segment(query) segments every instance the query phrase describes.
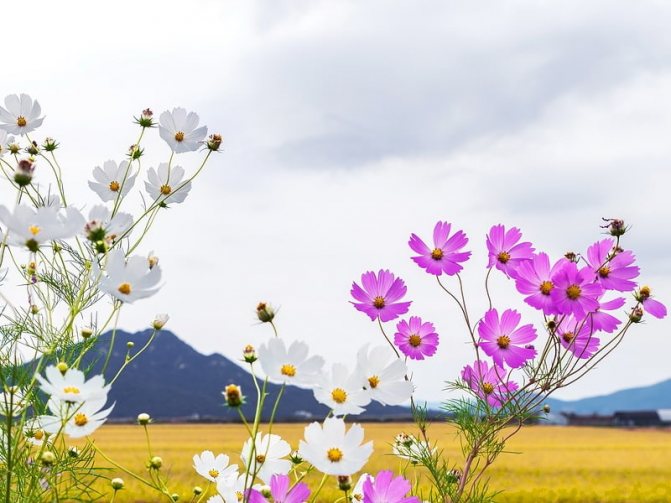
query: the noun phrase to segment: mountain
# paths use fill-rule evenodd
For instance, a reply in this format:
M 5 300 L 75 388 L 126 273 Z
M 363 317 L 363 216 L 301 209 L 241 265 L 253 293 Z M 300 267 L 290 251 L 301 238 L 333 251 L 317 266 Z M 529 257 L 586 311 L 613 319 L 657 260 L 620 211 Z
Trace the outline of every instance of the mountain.
M 616 411 L 627 411 L 671 409 L 671 379 L 653 385 L 622 390 L 610 394 L 592 397 L 571 401 L 566 401 L 550 398 L 546 401 L 551 407 L 554 412 L 572 412 L 586 414 L 592 413 L 605 414 L 611 414 Z
M 110 402 L 117 402 L 110 418 L 119 420 L 135 418 L 138 413 L 147 412 L 153 417 L 164 419 L 239 420 L 238 412 L 225 406 L 222 391 L 227 384 L 238 384 L 248 399 L 242 410 L 247 418 L 253 418 L 256 402 L 256 393 L 252 376 L 243 368 L 220 354 L 202 355 L 169 331 L 161 331 L 147 350 L 126 367 L 112 387 L 109 396 Z M 285 390 L 276 413 L 276 419 L 282 421 L 314 419 L 324 419 L 329 409 L 315 401 L 312 391 L 289 386 Z M 118 331 L 105 378 L 109 382 L 124 363 L 127 352 L 127 342 L 132 341 L 134 345 L 133 351 L 138 351 L 147 341 L 151 334 L 151 330 L 135 333 Z M 356 419 L 381 420 L 410 418 L 409 408 L 403 407 L 383 406 L 375 402 L 371 402 L 364 413 Z M 91 367 L 91 374 L 100 373 L 109 347 L 111 332 L 100 336 L 98 343 L 85 357 L 81 368 Z M 263 419 L 269 419 L 275 398 L 281 386 L 269 384 Z

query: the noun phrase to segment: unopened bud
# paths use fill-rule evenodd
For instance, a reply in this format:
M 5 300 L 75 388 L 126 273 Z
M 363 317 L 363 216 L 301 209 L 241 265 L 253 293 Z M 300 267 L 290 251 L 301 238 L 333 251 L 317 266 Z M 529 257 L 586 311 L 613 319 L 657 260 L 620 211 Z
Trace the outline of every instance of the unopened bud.
M 34 141 L 26 147 L 25 152 L 31 155 L 31 156 L 35 156 L 39 153 L 39 149 L 37 144 L 38 143 Z
M 240 386 L 233 384 L 228 384 L 223 393 L 226 399 L 227 405 L 230 407 L 237 407 L 241 406 L 244 402 L 244 398 L 241 392 Z
M 21 149 L 20 147 L 21 146 L 16 143 L 13 143 L 8 145 L 8 150 L 9 150 L 11 154 L 15 155 L 19 153 Z
M 198 496 L 198 495 L 202 494 L 203 490 L 202 487 L 198 486 L 195 486 L 193 489 L 193 491 L 194 495 Z
M 264 486 L 260 486 L 259 490 L 264 497 L 269 498 L 272 496 L 271 489 L 268 485 L 262 485 Z
M 82 338 L 87 339 L 92 336 L 93 332 L 93 330 L 89 327 L 84 327 L 80 329 L 80 334 Z
M 35 315 L 39 313 L 40 310 L 38 306 L 34 304 L 30 306 L 31 314 Z
M 158 456 L 155 456 L 151 458 L 149 463 L 149 467 L 153 469 L 160 469 L 162 466 L 163 462 L 162 458 Z
M 72 458 L 78 458 L 80 454 L 79 449 L 75 446 L 70 446 L 68 449 L 68 456 Z
M 134 144 L 129 147 L 128 151 L 128 155 L 132 160 L 136 160 L 143 156 L 143 152 L 144 154 L 144 149 L 140 148 L 139 145 Z
M 260 302 L 257 306 L 256 310 L 258 319 L 262 322 L 271 322 L 275 316 L 275 312 L 269 303 Z
M 111 480 L 111 484 L 112 488 L 116 491 L 123 489 L 124 485 L 124 483 L 123 479 L 119 478 L 115 478 Z
M 63 375 L 68 371 L 69 367 L 67 363 L 62 361 L 56 365 L 57 368 Z
M 627 229 L 626 229 L 624 221 L 620 219 L 614 219 L 602 218 L 603 221 L 607 222 L 607 224 L 600 227 L 608 230 L 609 234 L 615 237 L 619 237 L 625 233 Z
M 642 286 L 637 293 L 633 294 L 638 302 L 643 302 L 649 298 L 651 294 L 651 288 L 648 286 Z
M 140 125 L 141 127 L 145 128 L 154 126 L 153 113 L 151 109 L 147 108 L 143 110 L 139 119 L 136 119 L 136 123 Z
M 151 418 L 149 414 L 147 413 L 142 413 L 138 414 L 137 419 L 138 424 L 143 425 L 143 426 L 148 424 L 151 422 Z
M 578 256 L 575 252 L 569 251 L 564 254 L 564 257 L 571 262 L 577 263 L 579 261 L 579 257 Z
M 174 502 L 178 501 L 180 497 L 179 494 L 175 493 L 173 493 L 172 495 L 171 493 L 171 498 Z
M 135 345 L 133 341 L 128 341 L 126 344 L 126 345 L 128 349 L 132 349 Z
M 289 459 L 294 465 L 298 465 L 302 463 L 304 461 L 298 451 L 294 451 L 290 454 Z
M 169 318 L 168 314 L 163 313 L 165 314 L 157 314 L 154 319 L 152 323 L 152 328 L 155 330 L 161 330 L 165 325 L 169 319 Z
M 207 146 L 209 150 L 214 151 L 218 151 L 220 147 L 222 142 L 222 138 L 220 134 L 213 134 L 211 135 L 210 135 L 207 141 Z
M 42 148 L 46 151 L 50 152 L 55 150 L 57 149 L 59 145 L 53 138 L 47 137 L 44 141 L 42 145 Z
M 24 187 L 30 184 L 32 180 L 35 167 L 33 162 L 28 159 L 23 159 L 19 161 L 19 162 L 16 170 L 14 174 L 14 179 L 15 183 L 21 187 Z
M 344 475 L 342 475 L 337 477 L 339 489 L 343 491 L 347 491 L 351 490 L 352 486 L 352 480 L 350 476 Z
M 243 355 L 245 362 L 249 363 L 253 363 L 258 360 L 255 349 L 252 345 L 246 345 L 243 351 Z
M 159 259 L 158 257 L 153 255 L 153 251 L 152 253 L 151 251 L 148 257 L 148 261 L 149 269 L 151 269 L 157 265 L 158 265 L 159 261 Z
M 53 465 L 56 460 L 56 457 L 54 453 L 50 451 L 46 451 L 44 452 L 43 452 L 40 459 L 43 465 L 48 466 L 49 466 Z
M 548 404 L 544 404 L 543 408 L 543 412 L 546 414 L 550 413 L 551 409 L 550 405 Z
M 629 319 L 634 323 L 640 323 L 642 320 L 644 314 L 644 310 L 640 307 L 637 307 L 633 309 L 629 316 Z

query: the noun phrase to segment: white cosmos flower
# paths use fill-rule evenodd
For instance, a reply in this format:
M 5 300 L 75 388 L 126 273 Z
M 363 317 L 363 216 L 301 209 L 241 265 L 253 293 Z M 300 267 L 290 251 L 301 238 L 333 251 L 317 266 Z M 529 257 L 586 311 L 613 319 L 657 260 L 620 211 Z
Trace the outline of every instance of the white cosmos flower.
M 41 108 L 37 100 L 33 101 L 31 97 L 25 94 L 18 95 L 15 94 L 6 96 L 5 101 L 5 108 L 0 107 L 0 120 L 5 124 L 0 124 L 0 128 L 9 133 L 22 135 L 30 132 L 34 130 L 42 124 L 44 117 L 39 117 L 41 114 Z
M 11 213 L 5 206 L 0 206 L 0 221 L 6 225 L 9 243 L 27 247 L 31 252 L 36 252 L 41 245 L 51 241 L 73 237 L 84 224 L 84 219 L 80 212 L 71 206 L 61 212 L 59 207 L 51 206 L 43 206 L 35 209 L 25 205 L 19 205 Z
M 121 197 L 125 197 L 133 187 L 137 175 L 130 172 L 128 161 L 123 161 L 118 165 L 114 160 L 109 160 L 103 163 L 103 168 L 96 166 L 93 171 L 93 177 L 95 181 L 89 181 L 88 184 L 91 189 L 96 192 L 101 199 L 105 202 L 116 200 L 120 193 Z
M 222 479 L 237 478 L 238 472 L 238 465 L 229 465 L 229 457 L 221 453 L 215 457 L 212 451 L 207 450 L 198 455 L 194 455 L 193 458 L 194 465 L 193 466 L 197 473 L 204 477 L 211 482 L 216 482 Z
M 53 398 L 61 401 L 76 403 L 91 400 L 105 400 L 110 389 L 110 385 L 105 386 L 103 375 L 96 375 L 87 381 L 85 374 L 80 370 L 72 368 L 68 369 L 64 375 L 56 366 L 50 365 L 45 370 L 45 374 L 46 378 L 37 373 L 36 377 L 42 390 Z
M 370 402 L 370 396 L 361 385 L 361 378 L 357 375 L 351 373 L 347 366 L 340 364 L 334 364 L 331 372 L 318 378 L 317 382 L 317 386 L 314 390 L 314 395 L 316 400 L 332 409 L 334 415 L 338 416 L 340 415 L 359 414 L 365 411 L 364 407 Z
M 328 475 L 350 475 L 361 470 L 373 452 L 373 441 L 361 445 L 364 438 L 364 430 L 359 424 L 353 424 L 348 431 L 342 418 L 329 417 L 324 422 L 322 427 L 318 422 L 314 422 L 305 428 L 304 436 L 305 440 L 301 440 L 299 444 L 299 452 L 301 457 L 313 465 L 321 472 Z
M 274 434 L 266 434 L 259 433 L 256 438 L 254 444 L 250 437 L 243 446 L 241 456 L 244 466 L 247 467 L 250 474 L 256 473 L 257 477 L 268 485 L 273 474 L 287 474 L 291 468 L 291 463 L 288 459 L 284 459 L 291 453 L 291 446 L 278 435 Z M 249 462 L 252 455 L 251 464 Z
M 354 503 L 360 502 L 364 502 L 363 488 L 363 484 L 369 479 L 374 483 L 375 477 L 367 473 L 363 473 L 359 478 L 356 484 L 352 490 L 350 494 L 350 501 Z
M 359 384 L 365 388 L 371 399 L 386 405 L 399 405 L 409 399 L 415 389 L 412 383 L 405 378 L 408 372 L 408 368 L 403 360 L 394 356 L 387 346 L 377 346 L 368 351 L 368 344 L 360 349 L 357 355 L 357 372 L 362 378 Z
M 167 203 L 180 203 L 184 201 L 191 189 L 191 182 L 183 183 L 185 171 L 181 166 L 176 166 L 170 167 L 168 163 L 160 163 L 158 169 L 150 168 L 147 173 L 149 181 L 145 181 L 145 187 L 150 196 L 155 200 L 161 199 Z
M 45 431 L 38 417 L 36 417 L 27 420 L 24 425 L 24 435 L 27 440 L 34 445 L 41 446 L 45 442 L 49 442 L 50 434 Z
M 20 415 L 23 410 L 27 405 L 24 394 L 17 386 L 7 386 L 0 394 L 0 415 L 5 416 L 12 416 L 12 417 Z
M 131 303 L 139 299 L 148 297 L 157 292 L 160 287 L 158 284 L 161 278 L 161 270 L 159 265 L 150 268 L 148 260 L 141 256 L 132 256 L 126 261 L 123 250 L 115 249 L 108 253 L 105 270 L 100 283 L 100 289 L 121 301 Z
M 55 434 L 61 431 L 72 438 L 80 438 L 91 434 L 106 421 L 114 406 L 113 403 L 109 408 L 102 410 L 105 405 L 106 398 L 78 403 L 74 403 L 63 402 L 53 397 L 48 402 L 48 408 L 54 415 L 41 415 L 38 419 L 47 433 Z
M 238 503 L 242 501 L 245 491 L 245 483 L 250 484 L 251 482 L 251 474 L 248 476 L 243 473 L 236 477 L 221 479 L 217 481 L 216 489 L 219 494 L 212 498 L 220 498 L 218 499 L 211 499 L 207 502 L 213 501 L 219 503 Z M 259 487 L 258 484 L 251 487 L 255 488 Z
M 113 216 L 108 208 L 103 205 L 96 205 L 89 211 L 89 219 L 83 229 L 83 233 L 86 238 L 93 242 L 106 241 L 111 245 L 115 242 L 117 237 L 127 231 L 131 226 L 133 222 L 133 216 L 127 213 L 120 212 Z
M 193 151 L 197 150 L 207 134 L 207 127 L 205 126 L 198 128 L 199 118 L 197 114 L 193 112 L 187 112 L 183 107 L 173 108 L 172 112 L 166 111 L 161 114 L 159 120 L 159 135 L 169 145 L 173 152 L 178 153 Z
M 258 356 L 263 370 L 272 382 L 289 384 L 301 386 L 313 386 L 321 371 L 325 361 L 319 356 L 312 356 L 308 358 L 309 347 L 305 342 L 295 341 L 287 349 L 282 338 L 275 337 L 259 347 Z
M 419 440 L 411 434 L 402 433 L 397 435 L 392 446 L 392 453 L 399 458 L 408 460 L 415 464 L 421 463 L 427 456 L 432 455 L 437 451 L 437 447 L 431 448 L 424 440 Z

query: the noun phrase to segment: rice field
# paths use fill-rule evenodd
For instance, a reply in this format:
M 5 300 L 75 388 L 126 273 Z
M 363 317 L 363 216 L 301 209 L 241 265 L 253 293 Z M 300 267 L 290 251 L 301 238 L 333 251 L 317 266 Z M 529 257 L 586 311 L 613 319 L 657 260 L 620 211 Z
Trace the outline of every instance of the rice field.
M 524 429 L 509 442 L 509 450 L 522 454 L 504 454 L 490 470 L 491 486 L 504 491 L 496 500 L 503 502 L 671 502 L 671 430 L 649 429 L 627 430 L 602 428 L 535 426 Z M 150 427 L 153 454 L 163 457 L 165 471 L 169 476 L 169 489 L 181 495 L 180 501 L 190 501 L 193 485 L 207 487 L 207 482 L 191 469 L 193 455 L 207 449 L 228 454 L 234 462 L 239 462 L 238 454 L 245 438 L 243 427 L 235 425 L 154 425 Z M 145 438 L 141 427 L 129 425 L 106 425 L 95 434 L 96 445 L 110 458 L 144 475 L 146 456 Z M 365 469 L 373 474 L 382 469 L 400 470 L 399 460 L 391 455 L 389 445 L 399 431 L 414 432 L 413 424 L 365 424 L 366 438 L 375 441 L 375 453 Z M 140 502 L 167 501 L 117 470 L 111 470 L 109 477 L 121 476 L 126 482 L 126 489 L 117 494 L 116 502 Z M 432 425 L 431 435 L 448 454 L 458 456 L 460 452 L 458 440 L 451 428 L 445 425 Z M 304 425 L 275 425 L 272 431 L 281 435 L 295 447 L 302 436 Z M 341 495 L 328 481 L 318 500 L 331 503 Z M 311 488 L 317 485 L 319 477 L 314 475 L 309 481 Z

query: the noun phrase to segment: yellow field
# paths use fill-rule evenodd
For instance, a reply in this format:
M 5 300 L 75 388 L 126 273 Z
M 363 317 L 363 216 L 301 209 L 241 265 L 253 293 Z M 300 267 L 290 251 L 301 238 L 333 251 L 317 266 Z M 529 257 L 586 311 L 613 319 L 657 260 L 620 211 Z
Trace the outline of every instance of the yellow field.
M 509 450 L 524 453 L 503 455 L 490 471 L 492 487 L 506 491 L 496 501 L 512 502 L 671 502 L 671 430 L 631 430 L 537 426 L 524 428 L 509 444 Z M 170 475 L 170 490 L 181 494 L 181 501 L 190 501 L 192 486 L 206 487 L 206 481 L 193 472 L 191 457 L 205 449 L 228 454 L 234 462 L 239 462 L 237 455 L 245 438 L 243 427 L 231 425 L 151 425 L 150 430 L 154 454 L 162 456 L 166 470 Z M 96 445 L 111 458 L 144 474 L 145 444 L 141 426 L 104 426 L 95 434 Z M 373 473 L 386 468 L 399 470 L 399 460 L 391 455 L 389 445 L 399 431 L 414 432 L 413 425 L 387 424 L 365 424 L 366 438 L 374 440 L 376 448 L 374 456 L 365 468 Z M 118 471 L 111 471 L 110 477 L 119 476 L 125 478 L 127 490 L 119 492 L 117 502 L 163 501 L 159 495 L 149 492 L 138 482 Z M 431 435 L 449 454 L 458 455 L 459 445 L 452 429 L 443 425 L 432 425 Z M 277 425 L 272 429 L 296 447 L 305 426 L 297 425 Z M 334 484 L 328 482 L 318 500 L 329 503 L 342 494 L 330 488 Z M 315 488 L 318 476 L 308 481 Z

